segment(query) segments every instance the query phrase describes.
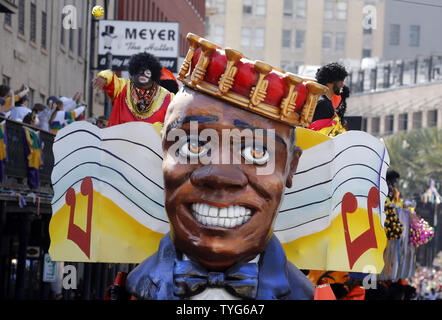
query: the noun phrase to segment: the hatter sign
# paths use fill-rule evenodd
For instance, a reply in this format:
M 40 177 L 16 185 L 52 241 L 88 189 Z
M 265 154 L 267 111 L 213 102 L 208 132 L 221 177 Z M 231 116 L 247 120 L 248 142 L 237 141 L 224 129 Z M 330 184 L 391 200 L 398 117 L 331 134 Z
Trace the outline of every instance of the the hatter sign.
M 142 52 L 147 52 L 152 54 L 159 58 L 164 67 L 175 73 L 177 72 L 177 61 L 179 53 L 179 23 L 169 22 L 141 22 L 106 20 L 99 21 L 99 46 L 98 50 L 99 58 L 99 69 L 108 69 L 108 64 L 106 56 L 108 53 L 112 53 L 112 70 L 127 70 L 130 57 L 134 54 Z

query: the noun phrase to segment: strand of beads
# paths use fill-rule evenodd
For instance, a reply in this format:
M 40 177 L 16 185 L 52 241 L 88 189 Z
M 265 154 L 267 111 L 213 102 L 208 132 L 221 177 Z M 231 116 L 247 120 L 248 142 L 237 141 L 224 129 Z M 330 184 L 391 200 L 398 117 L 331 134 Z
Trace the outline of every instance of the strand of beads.
M 416 214 L 412 214 L 410 224 L 410 243 L 417 247 L 424 244 L 428 243 L 434 236 L 434 228 L 429 225 L 428 222 L 421 218 L 419 218 Z
M 388 241 L 389 240 L 399 239 L 403 232 L 404 228 L 396 213 L 396 208 L 392 206 L 387 206 L 385 207 L 386 219 L 384 225 L 384 229 L 386 233 Z

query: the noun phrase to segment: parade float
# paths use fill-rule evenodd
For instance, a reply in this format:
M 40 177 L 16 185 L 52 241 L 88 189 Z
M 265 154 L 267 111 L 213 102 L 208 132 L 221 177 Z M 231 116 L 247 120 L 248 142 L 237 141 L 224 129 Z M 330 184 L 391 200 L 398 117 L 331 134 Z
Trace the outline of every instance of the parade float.
M 386 175 L 389 164 L 388 150 L 380 140 L 364 132 L 356 131 L 342 132 L 334 137 L 309 129 L 318 97 L 325 92 L 325 88 L 317 83 L 283 71 L 262 62 L 250 60 L 237 51 L 223 48 L 190 33 L 187 37 L 190 47 L 179 74 L 179 80 L 192 91 L 186 91 L 188 96 L 198 92 L 241 109 L 295 128 L 296 134 L 295 145 L 303 150 L 291 184 L 284 189 L 270 233 L 279 240 L 288 260 L 300 269 L 331 271 L 355 274 L 375 273 L 389 279 L 408 276 L 412 270 L 414 255 L 408 232 L 418 233 L 423 228 L 419 224 L 408 227 L 410 216 L 407 210 L 397 205 L 394 210 L 399 221 L 393 219 L 389 204 L 384 208 L 388 195 Z M 166 158 L 163 147 L 166 132 L 161 124 L 127 123 L 102 130 L 83 121 L 59 130 L 54 143 L 55 162 L 52 177 L 54 195 L 52 204 L 53 214 L 50 226 L 51 243 L 49 253 L 54 261 L 122 263 L 139 263 L 157 252 L 161 240 L 171 229 L 165 196 L 170 185 L 165 183 L 163 174 Z M 248 227 L 246 223 L 237 227 L 238 232 Z M 202 231 L 208 222 L 199 221 Z M 180 99 L 186 100 L 184 92 Z M 406 264 L 399 259 L 408 259 Z

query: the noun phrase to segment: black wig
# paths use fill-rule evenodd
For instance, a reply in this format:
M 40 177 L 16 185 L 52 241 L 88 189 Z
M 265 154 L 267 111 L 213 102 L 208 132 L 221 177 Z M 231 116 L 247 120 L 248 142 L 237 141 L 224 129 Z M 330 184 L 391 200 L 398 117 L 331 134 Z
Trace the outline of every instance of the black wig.
M 331 63 L 322 67 L 317 71 L 316 76 L 318 83 L 325 85 L 328 83 L 332 83 L 338 81 L 343 81 L 348 75 L 348 74 L 344 66 L 343 66 L 338 63 Z

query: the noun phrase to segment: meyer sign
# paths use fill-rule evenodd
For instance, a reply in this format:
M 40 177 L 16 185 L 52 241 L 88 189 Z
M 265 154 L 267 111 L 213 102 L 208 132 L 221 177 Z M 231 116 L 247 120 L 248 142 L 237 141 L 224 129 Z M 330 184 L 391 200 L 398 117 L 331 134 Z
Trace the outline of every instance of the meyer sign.
M 107 54 L 112 53 L 112 66 L 113 70 L 127 70 L 130 57 L 135 54 L 142 52 L 147 52 L 152 54 L 159 58 L 164 67 L 175 73 L 177 72 L 177 61 L 179 54 L 179 23 L 171 22 L 151 22 L 129 21 L 101 20 L 99 23 L 99 46 L 98 50 L 99 58 L 99 69 L 108 69 Z

